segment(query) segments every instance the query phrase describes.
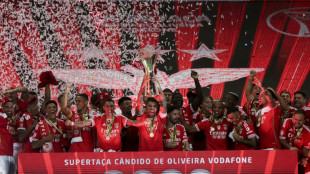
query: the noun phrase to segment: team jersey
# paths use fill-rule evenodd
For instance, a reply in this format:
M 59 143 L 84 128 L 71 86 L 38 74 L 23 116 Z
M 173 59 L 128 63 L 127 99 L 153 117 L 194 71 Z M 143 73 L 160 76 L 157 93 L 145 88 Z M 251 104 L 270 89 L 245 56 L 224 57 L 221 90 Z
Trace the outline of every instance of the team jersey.
M 226 118 L 222 118 L 221 121 L 215 121 L 213 122 L 208 119 L 204 119 L 204 120 L 194 125 L 198 131 L 205 131 L 207 146 L 207 150 L 227 150 L 228 148 L 228 133 L 231 127 L 231 122 L 229 122 Z
M 140 126 L 139 129 L 139 151 L 162 151 L 164 150 L 163 143 L 163 133 L 166 120 L 166 117 L 162 118 L 161 119 L 160 114 L 157 114 L 153 119 L 153 135 L 150 128 L 152 124 L 148 125 Z M 144 121 L 148 119 L 146 118 L 149 118 L 145 112 L 141 117 L 137 117 L 137 120 Z
M 246 123 L 248 122 L 246 120 L 242 120 L 238 125 L 234 125 L 233 128 L 233 129 L 242 139 L 247 140 L 251 139 L 257 136 L 255 132 L 254 126 L 250 123 Z M 254 147 L 250 147 L 242 143 L 236 142 L 236 141 L 232 143 L 233 145 L 232 149 L 237 150 L 249 150 L 254 149 Z
M 299 129 L 295 129 L 291 118 L 288 118 L 287 120 L 286 118 L 281 128 L 279 139 L 285 139 L 288 143 L 297 148 L 298 148 L 298 155 L 299 161 L 303 155 L 303 148 L 305 148 L 309 149 L 310 141 L 310 131 L 308 127 L 304 125 Z
M 33 116 L 29 113 L 25 112 L 19 119 L 17 122 L 17 130 L 24 130 L 26 131 L 32 124 L 34 120 L 33 121 Z M 23 144 L 21 153 L 29 153 L 36 152 L 38 151 L 33 149 L 31 144 L 29 140 L 29 138 L 28 138 L 22 142 Z M 42 116 L 38 116 L 38 121 L 42 121 L 44 118 Z
M 71 129 L 70 131 L 72 136 L 70 150 L 69 148 L 69 152 L 93 152 L 94 146 L 93 136 L 92 132 L 92 128 L 91 126 L 87 126 L 87 127 L 80 128 L 76 127 L 71 127 Z M 89 113 L 82 116 L 80 115 L 76 112 L 72 112 L 72 117 L 70 118 L 72 122 L 83 121 L 84 121 L 92 118 L 96 116 L 93 116 Z
M 49 135 L 50 134 L 54 134 L 56 138 L 55 137 L 52 141 L 48 142 L 45 143 L 40 150 L 40 152 L 46 153 L 59 152 L 64 152 L 63 149 L 65 147 L 69 145 L 68 142 L 68 140 L 63 137 L 63 133 L 64 135 L 67 131 L 67 129 L 64 121 L 58 119 L 57 118 L 55 123 L 53 123 L 57 128 L 57 129 L 46 119 L 41 120 L 43 121 L 38 122 L 38 123 L 32 133 L 32 134 L 29 139 L 30 139 L 30 143 L 31 142 L 37 141 Z
M 171 128 L 169 128 L 165 127 L 163 134 L 163 140 L 165 144 L 168 143 L 172 142 L 176 142 L 177 144 L 178 145 L 174 148 L 165 148 L 165 151 L 182 151 L 182 145 L 186 142 L 188 141 L 186 131 L 183 125 L 177 124 L 176 124 Z M 175 129 L 175 133 L 174 131 Z
M 126 126 L 127 122 L 127 118 L 123 116 L 119 115 L 118 116 L 114 116 L 114 119 L 107 119 L 107 123 L 106 121 L 106 117 L 107 116 L 103 115 L 100 117 L 95 117 L 89 120 L 92 122 L 92 126 L 96 127 L 98 138 L 98 147 L 102 150 L 107 152 L 110 151 L 115 151 L 117 152 L 121 150 L 121 145 L 122 147 L 121 140 L 121 132 L 122 128 Z M 109 131 L 108 127 L 112 122 L 112 126 Z
M 0 156 L 13 156 L 13 145 L 14 141 L 15 129 L 14 120 L 13 122 L 12 118 L 8 118 L 6 114 L 4 113 L 0 113 Z
M 247 115 L 248 115 L 249 119 L 251 119 L 253 123 L 253 124 L 255 128 L 257 124 L 257 120 L 256 115 L 258 111 L 258 110 L 262 109 L 262 106 L 258 104 L 260 103 L 259 100 L 250 100 L 252 101 L 247 101 L 247 102 L 243 107 L 243 112 L 244 110 Z
M 280 124 L 280 112 L 281 112 L 280 108 L 276 105 L 273 109 L 269 106 L 267 106 L 263 108 L 257 112 L 257 118 L 258 122 L 257 123 L 258 131 L 258 135 L 260 139 L 260 143 L 259 148 L 262 149 L 275 148 L 280 149 L 281 147 L 279 140 Z

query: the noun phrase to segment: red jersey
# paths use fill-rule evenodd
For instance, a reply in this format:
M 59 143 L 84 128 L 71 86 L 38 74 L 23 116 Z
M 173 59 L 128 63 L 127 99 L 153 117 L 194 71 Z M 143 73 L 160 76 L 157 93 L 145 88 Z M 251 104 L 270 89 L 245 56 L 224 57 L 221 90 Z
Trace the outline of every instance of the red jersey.
M 257 136 L 255 132 L 254 126 L 250 123 L 246 123 L 248 122 L 244 120 L 239 123 L 239 125 L 233 127 L 235 132 L 243 139 L 246 140 L 252 139 L 252 138 Z M 233 141 L 233 149 L 236 150 L 250 150 L 255 148 L 253 148 L 248 146 L 242 143 L 239 143 L 235 141 L 234 143 Z
M 214 123 L 208 119 L 204 119 L 204 120 L 196 124 L 195 125 L 195 126 L 198 131 L 202 131 L 203 130 L 205 131 L 207 146 L 207 150 L 227 150 L 228 148 L 228 134 L 231 124 L 226 118 L 223 118 L 222 121 L 216 122 L 218 121 L 214 121 Z
M 51 133 L 55 135 L 56 139 L 55 137 L 51 142 L 46 142 L 42 147 L 40 150 L 40 152 L 48 153 L 53 152 L 64 152 L 63 149 L 63 147 L 67 146 L 68 144 L 66 139 L 64 139 L 62 133 L 65 134 L 67 131 L 67 129 L 64 121 L 57 119 L 56 123 L 52 123 L 60 130 L 57 130 L 50 122 L 45 119 L 38 123 L 33 131 L 31 136 L 30 138 L 30 142 L 38 141 L 39 140 L 47 136 Z
M 139 151 L 162 151 L 164 150 L 163 143 L 163 133 L 166 120 L 166 117 L 163 118 L 162 119 L 158 113 L 153 119 L 153 133 L 152 135 L 151 132 L 150 128 L 151 124 L 149 125 L 140 126 L 139 129 L 139 134 L 140 138 L 139 145 Z M 137 120 L 144 121 L 150 117 L 148 117 L 145 112 L 141 117 L 137 117 Z
M 303 109 L 305 112 L 306 116 L 305 119 L 306 117 L 305 122 L 304 124 L 309 127 L 310 127 L 310 107 L 304 106 L 304 107 L 300 109 Z
M 287 119 L 286 118 L 281 128 L 279 139 L 284 139 L 293 146 L 297 148 L 298 148 L 298 159 L 300 160 L 303 155 L 303 148 L 305 148 L 309 149 L 310 141 L 310 131 L 308 127 L 304 125 L 303 126 L 303 127 L 299 129 L 295 129 L 291 118 Z
M 114 120 L 110 131 L 109 133 L 108 127 L 111 123 L 113 119 L 107 119 L 107 124 L 106 121 L 105 117 L 107 116 L 103 115 L 100 117 L 95 117 L 90 119 L 91 122 L 92 120 L 92 126 L 96 127 L 99 142 L 98 147 L 104 151 L 108 151 L 112 150 L 117 152 L 121 150 L 121 145 L 122 147 L 121 140 L 121 132 L 122 128 L 126 126 L 127 122 L 127 118 L 123 116 L 117 115 L 119 116 L 114 116 Z
M 11 118 L 8 118 L 6 114 L 4 113 L 0 113 L 0 156 L 13 156 L 13 150 L 14 136 L 16 132 L 15 131 L 15 126 Z
M 247 103 L 243 106 L 243 110 L 253 122 L 253 124 L 256 128 L 257 122 L 257 120 L 256 115 L 258 111 L 258 110 L 262 109 L 262 106 L 258 104 L 260 103 L 259 100 L 250 100 L 252 101 L 247 101 Z
M 93 152 L 94 146 L 92 130 L 92 128 L 91 126 L 87 126 L 82 128 L 74 127 L 71 128 L 71 136 L 72 134 L 71 145 L 69 151 L 70 152 Z M 90 114 L 84 116 L 80 116 L 77 112 L 72 112 L 72 117 L 70 118 L 72 122 L 82 121 L 87 120 L 92 118 L 93 116 Z
M 258 127 L 258 133 L 260 140 L 260 149 L 276 148 L 280 149 L 281 147 L 279 140 L 280 124 L 280 114 L 281 110 L 277 105 L 273 108 L 269 107 L 271 106 L 266 106 L 257 112 L 258 121 L 261 117 L 261 120 Z
M 171 128 L 167 128 L 165 127 L 163 134 L 163 140 L 165 144 L 171 142 L 177 142 L 178 145 L 174 148 L 165 148 L 165 151 L 182 151 L 182 145 L 186 142 L 188 141 L 186 131 L 183 125 L 178 124 L 174 124 L 176 125 Z M 174 135 L 176 137 L 173 139 Z M 176 130 L 174 133 L 174 129 Z
M 24 130 L 26 131 L 32 124 L 34 120 L 33 121 L 33 117 L 30 113 L 26 113 L 26 112 L 18 119 L 17 124 L 17 130 Z M 38 151 L 33 149 L 31 144 L 29 140 L 29 138 L 27 138 L 23 143 L 22 151 L 20 152 L 25 153 L 29 153 L 36 152 Z M 39 116 L 38 117 L 39 121 L 42 121 L 43 119 L 43 117 Z

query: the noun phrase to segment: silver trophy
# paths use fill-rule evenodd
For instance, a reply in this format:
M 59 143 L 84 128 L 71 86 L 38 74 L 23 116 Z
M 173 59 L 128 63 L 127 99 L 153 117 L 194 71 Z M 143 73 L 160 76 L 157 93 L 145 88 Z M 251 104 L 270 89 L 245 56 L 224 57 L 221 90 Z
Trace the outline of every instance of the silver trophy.
M 155 84 L 152 80 L 155 74 L 154 71 L 156 64 L 157 59 L 157 55 L 153 52 L 151 52 L 148 50 L 142 50 L 142 52 L 140 54 L 140 60 L 142 63 L 144 67 L 145 73 L 148 78 L 148 79 L 144 88 L 144 96 L 151 97 L 158 95 L 158 89 L 157 89 Z

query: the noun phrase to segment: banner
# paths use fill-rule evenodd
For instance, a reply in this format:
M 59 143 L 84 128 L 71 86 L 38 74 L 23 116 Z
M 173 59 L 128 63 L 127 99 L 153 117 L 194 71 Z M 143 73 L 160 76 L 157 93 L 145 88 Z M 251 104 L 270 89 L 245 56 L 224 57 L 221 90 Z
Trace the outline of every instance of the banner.
M 297 173 L 297 154 L 287 150 L 268 151 L 252 150 L 246 151 L 203 151 L 181 152 L 123 152 L 113 153 L 109 152 L 97 153 L 50 153 L 20 154 L 18 158 L 18 167 L 19 173 Z

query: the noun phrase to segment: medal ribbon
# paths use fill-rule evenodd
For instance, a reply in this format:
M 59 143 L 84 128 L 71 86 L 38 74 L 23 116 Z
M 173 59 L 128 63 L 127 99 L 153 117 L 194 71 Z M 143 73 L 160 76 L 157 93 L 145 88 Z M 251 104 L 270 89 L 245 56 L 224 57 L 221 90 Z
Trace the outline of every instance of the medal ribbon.
M 64 133 L 53 123 L 49 120 L 45 119 L 48 123 L 49 123 L 57 130 L 62 134 Z M 57 121 L 58 123 L 58 120 Z
M 239 133 L 239 132 L 242 128 L 241 129 L 242 123 L 242 121 L 240 121 L 237 126 L 236 129 L 235 133 L 236 132 L 238 135 Z
M 176 139 L 176 127 L 175 124 L 173 130 L 174 128 L 173 136 L 170 130 L 170 128 L 166 128 L 170 136 L 173 140 L 174 142 Z
M 86 114 L 82 114 L 83 120 L 88 120 L 89 118 L 89 112 L 87 110 Z
M 214 131 L 215 129 L 215 127 L 214 127 L 216 120 L 215 122 L 215 118 L 213 122 L 212 121 L 211 131 Z M 223 120 L 223 118 L 222 118 L 215 124 L 220 124 Z
M 105 115 L 105 121 L 107 129 L 107 134 L 109 137 L 113 126 L 114 120 L 115 117 L 113 115 L 112 118 L 111 122 L 109 125 L 107 121 L 107 117 Z
M 154 118 L 153 116 L 151 123 L 149 127 L 150 127 L 150 133 L 153 133 L 154 125 Z

